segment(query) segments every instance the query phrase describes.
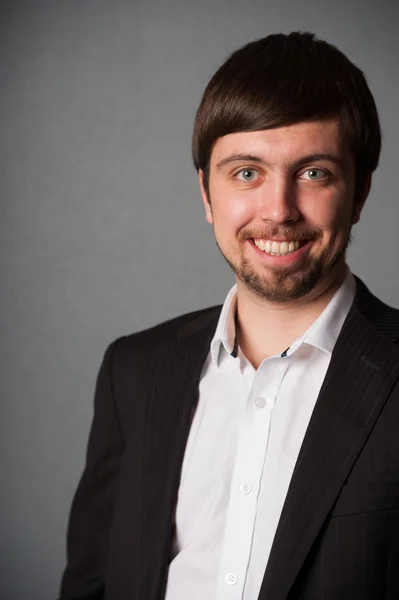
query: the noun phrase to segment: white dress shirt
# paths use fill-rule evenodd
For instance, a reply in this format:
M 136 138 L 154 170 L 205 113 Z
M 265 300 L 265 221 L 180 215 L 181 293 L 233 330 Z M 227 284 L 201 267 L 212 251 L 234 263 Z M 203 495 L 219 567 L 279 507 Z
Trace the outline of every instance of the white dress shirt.
M 224 303 L 218 324 L 200 380 L 198 405 L 188 439 L 182 470 L 175 521 L 176 527 L 165 600 L 257 600 L 279 519 L 302 442 L 330 361 L 332 351 L 354 298 L 356 284 L 348 268 L 346 279 L 317 320 L 285 353 L 266 358 L 256 371 L 239 350 L 236 358 L 233 351 L 235 334 L 236 286 L 231 289 Z

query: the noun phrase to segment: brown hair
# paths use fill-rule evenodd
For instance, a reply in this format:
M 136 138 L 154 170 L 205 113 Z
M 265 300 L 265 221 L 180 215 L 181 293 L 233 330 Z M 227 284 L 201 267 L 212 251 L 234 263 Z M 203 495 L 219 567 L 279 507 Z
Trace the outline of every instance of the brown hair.
M 363 72 L 333 45 L 318 39 L 311 33 L 292 32 L 288 35 L 274 34 L 248 44 L 233 53 L 212 77 L 205 90 L 195 118 L 192 145 L 193 161 L 197 170 L 203 169 L 205 188 L 208 193 L 210 158 L 213 146 L 219 137 L 235 132 L 260 130 L 292 124 L 298 122 L 339 117 L 355 159 L 357 182 L 360 186 L 365 177 L 373 172 L 378 164 L 381 147 L 381 133 L 377 109 Z

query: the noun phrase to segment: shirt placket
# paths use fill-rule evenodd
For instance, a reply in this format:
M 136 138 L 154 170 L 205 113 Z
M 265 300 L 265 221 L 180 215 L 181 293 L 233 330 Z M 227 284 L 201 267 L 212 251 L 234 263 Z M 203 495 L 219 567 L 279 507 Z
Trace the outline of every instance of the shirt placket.
M 222 554 L 218 578 L 216 600 L 242 600 L 247 572 L 250 559 L 257 509 L 257 504 L 261 483 L 263 467 L 267 451 L 272 414 L 278 391 L 286 370 L 285 360 L 277 357 L 266 360 L 257 371 L 246 401 L 246 406 L 240 427 L 239 440 L 231 484 Z

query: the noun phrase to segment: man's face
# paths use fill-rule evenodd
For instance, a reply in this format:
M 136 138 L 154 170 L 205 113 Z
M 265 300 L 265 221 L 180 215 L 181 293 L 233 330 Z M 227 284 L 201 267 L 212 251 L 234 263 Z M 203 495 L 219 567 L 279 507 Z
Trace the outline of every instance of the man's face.
M 342 138 L 339 120 L 300 122 L 299 123 L 274 129 L 229 134 L 217 140 L 211 154 L 208 198 L 203 185 L 200 171 L 200 181 L 207 219 L 213 226 L 217 243 L 222 253 L 236 274 L 237 283 L 271 301 L 280 302 L 294 300 L 327 288 L 342 272 L 352 224 L 359 220 L 361 210 L 369 189 L 369 182 L 355 203 L 355 172 L 354 161 L 347 144 Z

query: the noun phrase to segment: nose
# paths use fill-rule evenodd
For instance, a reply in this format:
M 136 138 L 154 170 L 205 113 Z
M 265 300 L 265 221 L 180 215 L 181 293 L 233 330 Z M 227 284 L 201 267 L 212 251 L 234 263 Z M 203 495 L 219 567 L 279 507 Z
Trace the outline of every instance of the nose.
M 281 177 L 269 179 L 266 185 L 262 186 L 259 192 L 259 216 L 264 220 L 279 224 L 298 221 L 300 213 L 297 205 L 297 201 L 295 187 L 293 183 L 286 179 Z

